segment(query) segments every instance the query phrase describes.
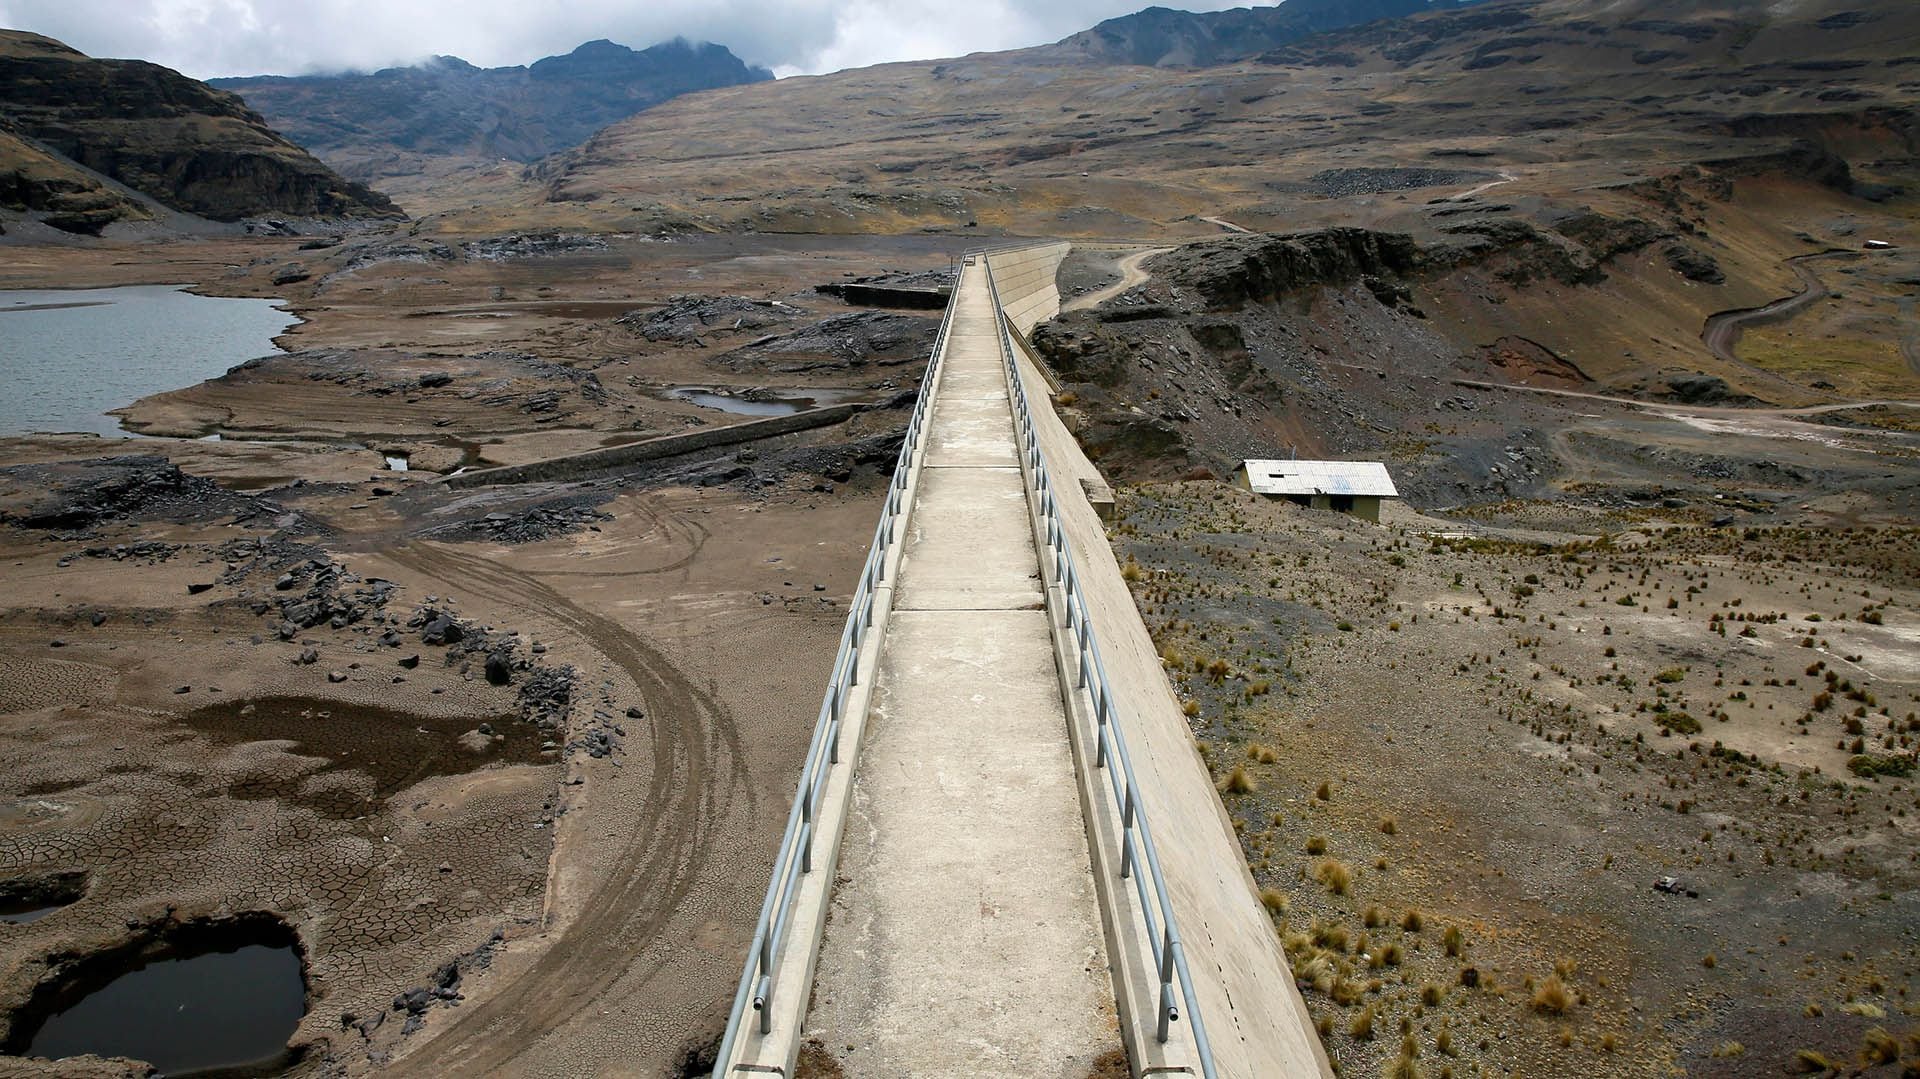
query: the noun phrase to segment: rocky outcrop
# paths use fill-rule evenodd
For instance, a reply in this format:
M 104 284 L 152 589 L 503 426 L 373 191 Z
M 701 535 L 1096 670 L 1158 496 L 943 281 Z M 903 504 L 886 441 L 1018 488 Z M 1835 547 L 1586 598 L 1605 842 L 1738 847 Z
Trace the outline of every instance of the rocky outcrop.
M 109 220 L 133 215 L 131 200 L 110 198 L 111 189 L 70 166 L 97 173 L 171 208 L 225 222 L 266 215 L 339 218 L 400 217 L 399 211 L 382 195 L 347 181 L 277 133 L 240 100 L 160 66 L 140 61 L 93 59 L 51 39 L 22 32 L 0 31 L 0 121 L 24 150 L 0 148 L 0 184 L 10 207 L 90 215 L 76 231 L 95 231 Z M 35 166 L 30 151 L 69 163 L 66 176 L 46 178 L 46 165 Z M 61 205 L 77 199 L 88 206 Z
M 1311 286 L 1347 284 L 1369 275 L 1405 275 L 1419 270 L 1423 256 L 1410 236 L 1353 228 L 1333 228 L 1307 233 L 1283 235 L 1254 235 L 1192 245 L 1170 255 L 1159 264 L 1167 274 L 1197 289 L 1211 308 L 1231 308 L 1250 301 L 1264 301 Z
M 599 129 L 684 93 L 771 79 L 770 71 L 747 65 L 722 45 L 675 40 L 637 51 L 606 40 L 588 42 L 566 55 L 545 58 L 531 65 L 482 69 L 455 57 L 439 56 L 419 65 L 362 73 L 217 79 L 211 85 L 237 93 L 275 125 L 337 167 L 379 173 L 378 156 L 391 160 L 395 153 L 531 161 L 581 143 Z
M 150 218 L 149 210 L 139 201 L 113 189 L 99 177 L 0 128 L 0 209 L 21 213 L 34 213 L 45 225 L 74 234 L 97 235 L 115 220 Z

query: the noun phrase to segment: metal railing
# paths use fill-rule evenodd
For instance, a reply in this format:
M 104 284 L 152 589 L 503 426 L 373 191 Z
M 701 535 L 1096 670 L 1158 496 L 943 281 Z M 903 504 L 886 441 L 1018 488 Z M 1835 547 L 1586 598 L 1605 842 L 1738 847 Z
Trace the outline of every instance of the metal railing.
M 914 460 L 928 422 L 959 290 L 957 285 L 942 320 L 848 616 L 798 784 L 795 800 L 775 860 L 771 879 L 716 1059 L 714 1077 L 723 1079 L 749 1013 L 756 1013 L 759 1034 L 771 1032 L 773 976 L 787 941 L 793 904 L 803 878 L 815 869 L 813 857 L 817 814 L 833 768 L 841 763 L 841 733 L 848 719 L 848 694 L 860 682 L 859 654 L 874 623 L 875 591 L 885 580 L 888 555 L 898 541 L 895 525 L 907 515 Z
M 999 334 L 999 345 L 1007 372 L 1024 472 L 1033 511 L 1044 522 L 1049 575 L 1064 596 L 1064 611 L 1053 613 L 1072 635 L 1078 664 L 1076 688 L 1086 695 L 1096 722 L 1095 767 L 1105 773 L 1114 809 L 1120 818 L 1120 876 L 1133 880 L 1159 983 L 1155 1038 L 1164 1044 L 1180 1014 L 1173 998 L 1173 982 L 1177 976 L 1201 1070 L 1206 1079 L 1216 1079 L 1215 1066 L 1177 924 L 1127 746 L 1117 720 L 1112 689 L 1101 658 L 1099 646 L 1044 452 L 1041 448 L 1007 320 L 1001 305 L 990 264 L 986 274 Z M 1137 872 L 1143 862 L 1148 873 Z

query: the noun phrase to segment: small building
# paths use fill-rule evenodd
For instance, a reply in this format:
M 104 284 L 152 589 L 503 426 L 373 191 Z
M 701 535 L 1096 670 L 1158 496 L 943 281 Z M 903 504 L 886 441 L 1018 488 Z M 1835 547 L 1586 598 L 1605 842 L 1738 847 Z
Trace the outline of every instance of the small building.
M 1380 503 L 1385 498 L 1398 498 L 1398 492 L 1384 465 L 1380 462 L 1285 460 L 1244 460 L 1234 471 L 1234 484 L 1259 495 L 1286 499 L 1305 507 L 1347 513 L 1377 523 L 1380 517 Z

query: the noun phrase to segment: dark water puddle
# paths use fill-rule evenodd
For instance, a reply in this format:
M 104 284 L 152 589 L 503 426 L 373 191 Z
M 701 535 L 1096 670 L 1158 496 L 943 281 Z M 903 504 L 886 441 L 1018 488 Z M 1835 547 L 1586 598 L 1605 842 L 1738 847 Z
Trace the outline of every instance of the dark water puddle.
M 753 417 L 783 416 L 838 403 L 851 395 L 849 391 L 819 388 L 800 390 L 757 390 L 744 393 L 717 387 L 681 386 L 668 389 L 666 396 L 700 406 Z
M 0 922 L 15 924 L 26 924 L 37 920 L 68 905 L 63 903 L 47 905 L 22 902 L 14 902 L 0 901 Z
M 234 798 L 287 800 L 334 818 L 350 819 L 376 812 L 387 797 L 429 777 L 463 774 L 492 764 L 545 763 L 540 746 L 545 736 L 537 726 L 511 716 L 443 718 L 302 697 L 272 697 L 243 701 L 225 701 L 183 715 L 183 723 L 225 745 L 278 740 L 293 741 L 292 754 L 325 759 L 327 765 L 295 775 L 266 775 L 244 778 L 227 789 Z
M 84 896 L 88 877 L 83 871 L 0 880 L 0 922 L 16 924 L 31 923 L 66 907 Z
M 270 917 L 254 916 L 217 923 L 177 924 L 123 948 L 82 959 L 60 983 L 45 987 L 23 1013 L 14 1016 L 14 1035 L 5 1047 L 8 1053 L 54 1059 L 89 1054 L 146 1061 L 165 1076 L 217 1071 L 224 1076 L 275 1073 L 294 1061 L 286 1044 L 306 1011 L 306 979 L 298 942 L 290 928 Z

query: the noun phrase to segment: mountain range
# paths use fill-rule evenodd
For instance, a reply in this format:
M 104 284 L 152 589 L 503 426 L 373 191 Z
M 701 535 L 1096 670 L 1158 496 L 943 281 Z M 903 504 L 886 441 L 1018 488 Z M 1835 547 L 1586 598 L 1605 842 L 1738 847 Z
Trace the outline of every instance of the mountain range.
M 361 73 L 214 79 L 211 85 L 240 95 L 275 127 L 347 175 L 374 183 L 387 176 L 419 174 L 425 158 L 529 162 L 578 144 L 603 127 L 685 93 L 772 79 L 769 71 L 748 65 L 721 45 L 676 39 L 638 51 L 603 39 L 587 42 L 566 55 L 548 57 L 526 66 L 479 68 L 456 57 L 442 56 L 418 65 Z

